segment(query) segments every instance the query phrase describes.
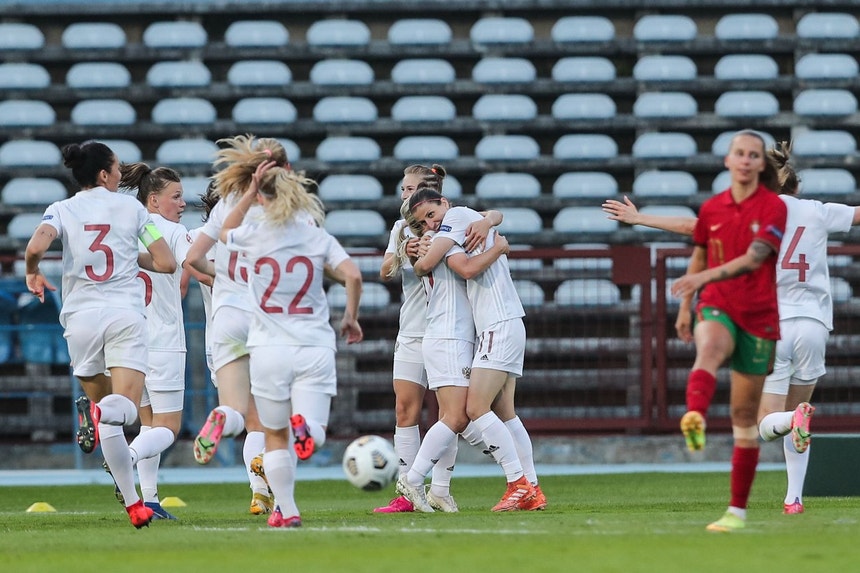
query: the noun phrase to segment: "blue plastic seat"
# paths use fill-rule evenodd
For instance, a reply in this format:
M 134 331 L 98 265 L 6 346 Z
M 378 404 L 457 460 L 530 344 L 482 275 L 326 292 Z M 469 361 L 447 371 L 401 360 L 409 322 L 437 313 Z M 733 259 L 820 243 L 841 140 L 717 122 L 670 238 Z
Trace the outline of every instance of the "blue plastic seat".
M 294 162 L 300 160 L 302 156 L 301 151 L 299 147 L 293 140 L 285 138 L 276 138 L 279 143 L 283 146 L 286 153 L 289 161 Z
M 155 63 L 149 70 L 146 77 L 148 84 L 153 87 L 205 87 L 211 83 L 211 72 L 201 61 L 164 61 Z
M 779 69 L 777 63 L 771 56 L 763 54 L 732 54 L 721 57 L 715 66 L 714 71 L 714 78 L 721 80 L 766 80 L 779 78 Z
M 556 159 L 567 160 L 577 160 L 610 159 L 616 157 L 618 153 L 618 146 L 614 139 L 604 134 L 567 134 L 559 138 L 553 146 L 553 155 Z
M 218 147 L 213 141 L 205 139 L 171 139 L 163 142 L 156 150 L 156 161 L 161 164 L 170 165 L 210 166 L 215 158 Z
M 698 30 L 695 22 L 691 17 L 680 15 L 652 15 L 644 15 L 635 23 L 633 31 L 634 39 L 640 42 L 681 42 L 694 40 L 697 36 Z
M 125 88 L 131 86 L 131 75 L 129 71 L 123 64 L 116 62 L 85 62 L 72 65 L 66 75 L 66 85 L 71 88 L 80 89 L 102 89 Z
M 569 43 L 592 42 L 611 42 L 615 37 L 615 27 L 611 20 L 602 16 L 565 16 L 555 22 L 551 30 L 551 38 L 554 42 L 564 44 Z
M 848 13 L 826 12 L 810 12 L 802 16 L 797 24 L 796 33 L 799 38 L 810 39 L 852 39 L 860 35 L 860 25 L 856 16 Z
M 194 206 L 202 206 L 201 196 L 207 192 L 211 179 L 205 176 L 193 176 L 189 177 L 182 177 L 183 198 L 189 207 Z
M 800 79 L 855 79 L 858 75 L 858 61 L 849 54 L 839 53 L 820 54 L 816 53 L 811 53 L 803 56 L 798 60 L 795 66 L 795 75 Z
M 388 30 L 388 43 L 394 46 L 406 46 L 411 45 L 422 46 L 445 45 L 450 43 L 453 35 L 450 26 L 444 20 L 427 18 L 408 18 L 395 21 Z
M 447 84 L 456 81 L 456 73 L 452 64 L 447 60 L 432 58 L 401 59 L 393 67 L 391 73 L 391 81 L 396 84 L 418 85 L 427 84 Z
M 381 159 L 381 150 L 377 142 L 368 137 L 350 136 L 330 136 L 323 140 L 316 149 L 316 158 L 321 161 L 328 162 L 371 162 Z
M 712 183 L 711 189 L 713 193 L 719 193 L 729 188 L 731 184 L 731 174 L 726 170 L 719 173 L 714 179 Z
M 132 163 L 142 161 L 142 153 L 137 144 L 129 140 L 109 139 L 100 139 L 100 141 L 109 147 L 116 155 L 121 163 Z
M 633 78 L 639 81 L 681 81 L 692 80 L 697 77 L 697 66 L 690 57 L 679 55 L 647 55 L 640 58 L 633 67 Z
M 62 159 L 60 151 L 54 143 L 47 141 L 17 140 L 11 140 L 0 145 L 0 166 L 9 167 L 23 167 L 58 166 L 62 164 Z
M 56 119 L 56 114 L 50 104 L 44 101 L 32 100 L 8 100 L 0 102 L 0 126 L 9 127 L 32 127 L 52 125 Z
M 537 117 L 537 106 L 532 98 L 526 95 L 504 94 L 484 94 L 475 103 L 472 110 L 473 118 L 483 121 L 518 121 L 531 120 Z
M 797 173 L 800 180 L 800 187 L 802 195 L 839 194 L 855 193 L 857 190 L 857 183 L 855 178 L 849 170 L 841 168 L 811 168 L 801 170 Z
M 691 94 L 680 92 L 646 92 L 639 95 L 633 106 L 633 113 L 635 117 L 648 119 L 669 118 L 692 118 L 698 113 L 698 107 L 695 99 Z
M 598 279 L 568 279 L 559 284 L 554 295 L 554 302 L 561 306 L 592 307 L 597 306 L 613 306 L 620 303 L 620 289 L 608 279 Z
M 86 50 L 117 49 L 124 48 L 126 44 L 126 34 L 122 27 L 116 23 L 104 22 L 75 22 L 66 27 L 60 40 L 64 48 L 71 50 Z
M 45 44 L 45 36 L 37 26 L 28 23 L 0 22 L 0 51 L 33 50 L 37 50 L 43 48 Z
M 580 207 L 573 206 L 562 208 L 556 215 L 553 220 L 553 230 L 563 233 L 602 233 L 613 232 L 617 230 L 619 225 L 618 221 L 608 219 L 606 215 L 600 207 Z
M 686 133 L 675 133 L 671 132 L 665 133 L 651 132 L 640 135 L 635 141 L 632 148 L 632 154 L 634 158 L 645 159 L 668 158 L 685 158 L 694 156 L 697 152 L 696 143 L 692 136 Z
M 475 148 L 475 155 L 479 160 L 490 161 L 529 161 L 540 157 L 540 148 L 536 140 L 530 136 L 522 135 L 485 135 L 477 144 Z
M 134 108 L 128 101 L 117 99 L 93 99 L 91 100 L 83 100 L 77 103 L 72 110 L 70 116 L 71 122 L 76 125 L 133 125 L 138 119 Z
M 328 212 L 326 216 L 324 226 L 327 231 L 336 237 L 364 237 L 386 235 L 388 230 L 384 219 L 380 213 L 374 210 L 366 209 L 349 209 L 347 210 L 333 210 Z
M 363 282 L 362 289 L 361 304 L 363 308 L 386 308 L 390 303 L 390 294 L 388 290 L 384 285 L 374 282 Z M 345 287 L 339 284 L 335 283 L 330 285 L 327 291 L 326 296 L 328 303 L 332 308 L 338 309 L 342 309 L 346 307 L 347 299 Z
M 585 56 L 583 57 L 565 57 L 558 60 L 554 65 L 551 72 L 552 79 L 557 82 L 606 82 L 613 81 L 616 77 L 616 67 L 609 59 L 603 57 Z
M 715 112 L 717 116 L 730 118 L 771 117 L 779 113 L 779 103 L 776 97 L 768 91 L 746 90 L 744 91 L 731 91 L 723 92 L 715 102 Z
M 553 104 L 551 110 L 552 116 L 557 119 L 564 120 L 591 119 L 609 119 L 616 116 L 616 104 L 609 95 L 600 93 L 568 93 L 560 95 Z
M 345 46 L 354 47 L 365 46 L 369 44 L 371 36 L 370 30 L 364 22 L 356 20 L 330 19 L 332 20 L 318 20 L 311 24 L 307 31 L 306 38 L 308 45 L 312 47 L 324 47 Z
M 275 20 L 244 20 L 232 22 L 225 32 L 224 38 L 227 46 L 238 48 L 261 47 L 282 47 L 289 44 L 289 33 L 283 24 Z
M 521 234 L 535 234 L 543 232 L 543 224 L 540 215 L 533 209 L 522 207 L 506 207 L 497 209 L 503 214 L 503 220 L 502 224 L 498 226 L 498 231 L 505 236 Z
M 284 62 L 273 60 L 241 60 L 234 63 L 228 71 L 227 80 L 230 85 L 245 87 L 268 86 L 286 86 L 292 82 L 292 73 Z
M 231 115 L 234 122 L 244 124 L 287 124 L 295 122 L 297 118 L 297 111 L 294 105 L 288 99 L 277 97 L 251 97 L 240 99 L 233 107 Z
M 23 358 L 27 363 L 44 364 L 68 364 L 68 351 L 59 322 L 59 303 L 54 293 L 50 293 L 43 303 L 34 297 L 27 303 L 19 308 L 19 341 Z
M 537 282 L 525 279 L 518 279 L 513 281 L 514 286 L 523 307 L 528 308 L 536 308 L 542 306 L 545 302 L 545 295 L 543 290 Z M 515 260 L 509 260 L 509 264 L 515 262 Z
M 406 122 L 442 122 L 451 121 L 456 118 L 456 107 L 450 99 L 444 96 L 426 95 L 403 96 L 393 104 L 391 110 L 392 120 Z
M 531 24 L 527 19 L 519 17 L 505 17 L 489 16 L 478 19 L 472 26 L 470 30 L 470 41 L 477 46 L 487 45 L 508 44 L 530 44 L 534 38 L 534 30 Z
M 484 57 L 476 63 L 472 70 L 472 78 L 475 82 L 489 84 L 514 83 L 529 83 L 534 81 L 537 77 L 536 67 L 528 59 L 515 57 Z
M 368 63 L 364 61 L 345 59 L 330 59 L 318 61 L 310 70 L 310 80 L 312 84 L 329 86 L 344 85 L 368 85 L 374 82 L 374 72 Z
M 378 114 L 376 106 L 369 98 L 353 96 L 327 96 L 319 100 L 313 108 L 313 120 L 322 123 L 339 123 L 372 122 L 377 120 Z
M 404 161 L 412 161 L 421 162 L 428 161 L 443 162 L 457 159 L 459 155 L 459 147 L 454 140 L 446 136 L 428 136 L 407 136 L 400 139 L 394 146 L 393 154 L 395 158 Z
M 779 31 L 778 23 L 774 17 L 768 14 L 758 13 L 736 13 L 723 15 L 717 23 L 715 29 L 715 37 L 719 40 L 727 41 L 748 40 L 771 40 L 777 38 Z
M 800 157 L 854 155 L 857 150 L 856 140 L 850 132 L 842 130 L 819 130 L 802 132 L 795 136 L 793 140 L 792 153 Z
M 58 179 L 22 177 L 11 179 L 3 188 L 1 197 L 4 204 L 18 206 L 46 206 L 56 201 L 62 200 L 68 197 L 68 193 L 64 185 Z
M 531 199 L 541 196 L 541 188 L 540 183 L 536 177 L 529 173 L 488 173 L 481 177 L 475 187 L 475 193 L 477 197 L 485 199 Z
M 803 116 L 844 116 L 851 115 L 857 112 L 858 108 L 857 98 L 849 90 L 841 89 L 807 89 L 797 95 L 793 103 L 793 109 L 796 114 Z
M 320 198 L 324 201 L 379 201 L 383 196 L 383 188 L 379 180 L 370 175 L 362 174 L 333 174 L 325 177 L 319 185 L 318 192 Z
M 159 100 L 152 109 L 151 115 L 153 123 L 160 124 L 176 125 L 211 124 L 216 120 L 217 114 L 214 106 L 206 99 L 194 97 L 179 97 Z
M 15 343 L 16 337 L 12 327 L 13 325 L 17 324 L 17 301 L 12 295 L 4 290 L 0 289 L 0 364 L 11 361 L 15 353 Z
M 143 32 L 143 43 L 146 47 L 158 49 L 181 48 L 201 48 L 205 46 L 208 40 L 207 34 L 201 23 L 186 21 L 166 21 L 151 23 Z
M 50 76 L 45 68 L 39 64 L 31 63 L 0 63 L 0 90 L 7 89 L 38 89 L 50 87 L 51 80 Z
M 42 223 L 42 213 L 30 212 L 23 212 L 15 215 L 11 218 L 8 224 L 6 233 L 8 237 L 21 241 L 26 241 L 30 239 L 36 229 Z
M 698 183 L 692 174 L 682 171 L 667 171 L 651 170 L 640 173 L 634 180 L 632 190 L 634 195 L 643 197 L 660 196 L 685 197 L 698 193 Z
M 618 194 L 618 183 L 610 173 L 589 171 L 587 172 L 573 172 L 565 173 L 558 177 L 553 186 L 553 196 L 561 199 L 585 197 L 598 198 L 605 198 L 612 197 Z

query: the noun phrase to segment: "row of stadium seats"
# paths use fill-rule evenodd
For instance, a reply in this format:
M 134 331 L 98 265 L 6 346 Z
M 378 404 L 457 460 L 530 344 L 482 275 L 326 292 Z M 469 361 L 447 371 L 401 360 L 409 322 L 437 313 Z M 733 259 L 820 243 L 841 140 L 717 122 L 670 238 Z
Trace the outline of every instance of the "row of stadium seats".
M 314 22 L 306 29 L 305 42 L 310 48 L 359 47 L 371 45 L 371 29 L 363 21 L 352 19 L 326 19 Z M 535 41 L 535 30 L 526 18 L 489 16 L 478 19 L 469 29 L 469 40 L 474 46 L 521 45 Z M 778 38 L 780 34 L 779 23 L 772 15 L 761 13 L 730 13 L 720 17 L 713 31 L 715 40 L 730 42 L 741 40 L 766 41 Z M 649 14 L 636 19 L 631 38 L 638 42 L 690 42 L 698 37 L 698 23 L 690 16 Z M 143 32 L 142 41 L 144 46 L 155 49 L 202 48 L 210 41 L 206 29 L 196 21 L 161 21 L 149 24 Z M 287 28 L 278 20 L 233 21 L 224 34 L 224 44 L 234 48 L 269 46 L 282 48 L 292 42 Z M 125 31 L 117 24 L 79 22 L 66 27 L 61 36 L 62 47 L 68 50 L 118 49 L 129 45 Z M 598 16 L 567 16 L 559 19 L 552 25 L 549 38 L 555 43 L 609 42 L 617 39 L 615 26 L 609 18 Z M 393 23 L 388 30 L 386 41 L 393 46 L 450 44 L 455 37 L 449 24 L 440 19 L 403 19 Z M 799 38 L 810 39 L 857 38 L 860 32 L 856 16 L 846 13 L 811 12 L 801 17 L 793 33 Z M 0 23 L 0 50 L 37 50 L 45 47 L 45 36 L 39 28 L 31 24 Z

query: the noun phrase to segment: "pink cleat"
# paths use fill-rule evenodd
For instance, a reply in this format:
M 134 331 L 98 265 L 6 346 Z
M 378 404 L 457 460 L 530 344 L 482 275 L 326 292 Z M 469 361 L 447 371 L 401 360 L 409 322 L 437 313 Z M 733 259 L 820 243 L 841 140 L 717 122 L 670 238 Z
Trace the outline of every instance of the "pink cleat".
M 311 457 L 315 450 L 315 444 L 305 419 L 301 414 L 294 414 L 290 419 L 292 430 L 295 438 L 294 447 L 297 455 L 300 460 L 305 460 Z
M 815 408 L 807 402 L 802 402 L 796 408 L 792 419 L 791 430 L 792 441 L 795 449 L 798 453 L 804 453 L 807 449 L 811 440 L 812 435 L 809 427 L 811 418 Z
M 784 508 L 783 515 L 791 515 L 800 514 L 804 512 L 804 507 L 802 503 L 799 498 L 795 498 L 794 502 L 790 504 L 784 504 Z
M 300 516 L 292 516 L 284 518 L 279 506 L 278 505 L 269 517 L 267 522 L 270 527 L 275 528 L 294 528 L 301 527 L 302 524 Z
M 387 506 L 378 507 L 373 510 L 374 513 L 389 513 L 410 512 L 414 512 L 414 505 L 402 495 L 391 500 Z
M 193 454 L 196 461 L 200 464 L 207 464 L 214 456 L 216 452 L 222 436 L 226 419 L 226 415 L 222 412 L 216 409 L 211 411 L 203 427 L 195 439 L 193 446 Z

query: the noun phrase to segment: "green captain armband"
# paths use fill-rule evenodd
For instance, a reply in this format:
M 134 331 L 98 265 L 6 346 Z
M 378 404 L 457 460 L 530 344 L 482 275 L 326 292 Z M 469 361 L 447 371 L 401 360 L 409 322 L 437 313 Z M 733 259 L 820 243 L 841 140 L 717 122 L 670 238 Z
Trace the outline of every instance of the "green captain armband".
M 145 224 L 144 233 L 140 237 L 140 238 L 144 245 L 147 248 L 156 241 L 164 237 L 163 236 L 157 227 L 153 223 Z

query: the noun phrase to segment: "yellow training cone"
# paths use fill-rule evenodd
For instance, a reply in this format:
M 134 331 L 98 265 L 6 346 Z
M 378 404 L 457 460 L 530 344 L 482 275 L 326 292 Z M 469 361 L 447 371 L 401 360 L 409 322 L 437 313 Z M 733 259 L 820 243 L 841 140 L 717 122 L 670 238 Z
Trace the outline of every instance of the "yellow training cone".
M 56 509 L 47 502 L 37 502 L 29 506 L 26 512 L 56 512 Z
M 165 497 L 161 502 L 162 507 L 186 507 L 186 503 L 177 497 Z

